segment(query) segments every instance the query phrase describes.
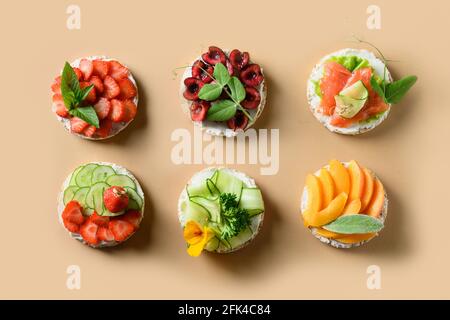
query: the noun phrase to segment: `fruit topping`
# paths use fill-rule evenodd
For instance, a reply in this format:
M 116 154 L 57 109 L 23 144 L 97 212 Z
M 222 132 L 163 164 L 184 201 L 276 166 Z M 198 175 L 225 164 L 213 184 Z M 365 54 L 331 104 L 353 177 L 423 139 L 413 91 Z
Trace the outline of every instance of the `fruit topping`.
M 57 94 L 61 94 L 61 84 L 60 80 L 58 83 L 55 79 L 55 82 L 52 84 L 51 89 L 53 93 Z
M 83 74 L 80 69 L 75 67 L 74 69 L 73 67 L 73 71 L 74 71 L 76 75 L 78 80 L 80 80 L 83 76 Z
M 62 217 L 63 221 L 68 222 L 75 223 L 73 224 L 79 225 L 83 224 L 84 220 L 84 217 L 82 213 L 83 209 L 79 203 L 79 202 L 75 201 L 72 201 L 68 202 L 64 210 L 63 209 Z
M 92 74 L 94 69 L 92 60 L 88 59 L 81 59 L 80 64 L 80 69 L 83 74 L 83 77 L 85 81 L 89 80 Z
M 128 77 L 128 68 L 127 68 L 118 62 L 113 60 L 114 61 L 109 61 L 109 75 L 114 79 L 117 81 L 124 79 Z
M 100 242 L 97 236 L 98 225 L 88 219 L 81 227 L 80 229 L 80 233 L 82 237 L 88 244 L 92 245 L 96 245 Z
M 119 86 L 120 90 L 120 98 L 123 99 L 130 99 L 136 97 L 137 93 L 136 87 L 135 86 L 131 80 L 127 78 L 123 78 L 125 79 L 120 79 L 116 82 Z
M 207 112 L 210 107 L 210 103 L 206 101 L 202 100 L 203 101 L 196 101 L 191 104 L 190 109 L 191 115 L 191 119 L 194 121 L 202 121 L 206 119 Z
M 93 137 L 93 136 L 95 133 L 97 129 L 95 126 L 91 125 L 90 125 L 81 133 L 87 137 Z
M 88 95 L 85 99 L 84 101 L 85 101 L 90 104 L 97 102 L 95 101 L 97 100 L 95 87 L 91 89 Z M 87 87 L 91 86 L 91 83 L 87 82 L 80 82 L 80 88 L 83 89 Z
M 233 67 L 240 71 L 241 70 L 246 66 L 249 62 L 250 57 L 248 52 L 241 52 L 237 49 L 234 49 L 230 54 L 229 58 L 231 63 Z
M 99 227 L 97 231 L 97 236 L 98 240 L 110 242 L 110 241 L 114 241 L 114 236 L 110 230 L 109 231 L 108 227 Z
M 262 74 L 260 66 L 256 64 L 250 64 L 243 69 L 240 75 L 240 80 L 246 85 L 250 86 L 255 87 L 261 84 L 264 78 Z
M 54 94 L 52 99 L 55 106 L 56 111 L 55 111 L 58 116 L 65 118 L 69 116 L 69 113 L 67 109 L 64 104 L 63 99 L 61 94 Z
M 126 116 L 126 112 L 124 104 L 121 100 L 116 99 L 112 99 L 111 102 L 111 111 L 109 115 L 109 118 L 114 122 L 123 122 Z
M 219 48 L 214 46 L 210 46 L 207 52 L 202 55 L 202 59 L 207 63 L 213 65 L 214 65 L 220 62 L 221 63 L 225 65 L 226 63 L 226 56 L 224 52 Z
M 97 75 L 98 76 L 102 79 L 104 79 L 108 74 L 109 69 L 109 65 L 107 61 L 99 60 L 94 60 L 93 63 L 93 75 Z
M 107 98 L 103 97 L 102 96 L 94 106 L 94 108 L 96 112 L 99 119 L 102 120 L 106 118 L 108 116 L 111 109 L 111 104 L 110 102 Z
M 139 226 L 141 219 L 141 212 L 137 210 L 128 210 L 124 215 L 120 216 L 119 215 L 119 219 L 130 223 L 134 228 L 136 231 L 139 227 Z
M 104 204 L 107 210 L 113 213 L 117 213 L 122 211 L 127 208 L 129 202 L 129 198 L 126 190 L 122 187 L 117 186 L 113 186 L 105 190 L 103 197 Z
M 125 241 L 128 237 L 132 235 L 134 231 L 134 226 L 130 223 L 126 221 L 118 219 L 115 219 L 110 221 L 109 225 L 109 229 L 110 229 L 113 235 L 115 240 L 119 242 Z
M 186 89 L 183 94 L 184 97 L 188 100 L 198 100 L 198 95 L 200 90 L 204 85 L 204 83 L 200 80 L 193 77 L 185 78 L 184 82 Z
M 98 212 L 94 212 L 89 218 L 91 221 L 99 226 L 106 227 L 108 227 L 110 219 L 106 216 L 101 216 L 96 213 Z
M 83 120 L 77 117 L 72 117 L 70 120 L 71 130 L 72 132 L 80 134 L 89 126 L 89 124 Z
M 116 81 L 110 76 L 106 76 L 104 79 L 104 96 L 109 99 L 112 99 L 116 97 L 120 94 L 120 88 Z
M 112 126 L 112 122 L 110 119 L 106 118 L 106 119 L 100 121 L 100 127 L 96 132 L 96 136 L 98 136 L 100 138 L 106 138 L 111 134 Z
M 207 64 L 200 60 L 198 60 L 193 64 L 192 69 L 192 75 L 193 77 L 198 79 L 205 83 L 210 83 L 212 80 L 211 76 L 213 74 L 214 70 L 212 66 Z
M 226 67 L 228 72 L 230 75 L 231 76 L 233 76 L 235 72 L 234 69 L 234 68 L 230 61 L 227 59 L 226 63 Z
M 137 107 L 135 103 L 131 100 L 125 100 L 123 102 L 125 110 L 125 114 L 124 119 L 123 121 L 127 122 L 132 121 L 135 117 L 137 113 Z
M 245 89 L 246 93 L 246 97 L 245 98 L 241 103 L 242 106 L 247 109 L 255 109 L 259 106 L 261 101 L 261 97 L 259 91 L 253 87 L 246 86 Z
M 227 123 L 228 128 L 229 128 L 235 131 L 239 129 L 245 130 L 244 129 L 247 127 L 248 123 L 248 119 L 243 112 L 239 111 L 237 111 L 234 117 L 228 120 Z
M 89 79 L 89 83 L 94 85 L 96 92 L 101 93 L 99 94 L 103 93 L 104 89 L 104 87 L 102 79 L 99 78 L 101 77 L 96 76 L 92 76 L 90 80 Z

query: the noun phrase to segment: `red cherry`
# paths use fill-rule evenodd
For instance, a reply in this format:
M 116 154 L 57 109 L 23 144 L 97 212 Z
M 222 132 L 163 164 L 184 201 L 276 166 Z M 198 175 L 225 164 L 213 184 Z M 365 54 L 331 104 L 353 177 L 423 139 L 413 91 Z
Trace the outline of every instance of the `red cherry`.
M 191 115 L 191 119 L 194 121 L 202 121 L 206 119 L 207 111 L 208 111 L 210 107 L 210 103 L 202 100 L 202 101 L 192 103 L 190 109 Z

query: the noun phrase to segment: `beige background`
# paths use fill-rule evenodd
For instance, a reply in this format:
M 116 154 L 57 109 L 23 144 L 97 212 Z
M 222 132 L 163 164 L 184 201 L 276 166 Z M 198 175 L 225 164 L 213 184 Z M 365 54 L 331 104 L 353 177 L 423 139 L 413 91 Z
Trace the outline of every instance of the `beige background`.
M 447 104 L 450 44 L 443 36 L 450 26 L 450 7 L 446 1 L 329 1 L 225 1 L 218 9 L 213 2 L 187 1 L 162 1 L 152 4 L 142 1 L 47 1 L 3 1 L 0 9 L 2 120 L 0 127 L 2 152 L 0 259 L 0 298 L 151 298 L 289 298 L 450 298 L 449 281 L 450 255 L 447 236 L 450 220 L 448 208 L 449 119 L 450 109 Z M 234 166 L 255 178 L 263 190 L 267 206 L 266 224 L 254 243 L 238 253 L 226 256 L 207 255 L 195 260 L 188 256 L 176 216 L 177 197 L 185 182 L 203 165 L 175 166 L 170 159 L 170 135 L 175 128 L 192 128 L 190 121 L 181 111 L 178 98 L 179 78 L 174 79 L 172 70 L 187 63 L 210 44 L 250 51 L 253 59 L 264 66 L 270 87 L 268 106 L 256 127 L 280 129 L 280 172 L 274 176 L 259 176 L 259 166 Z M 353 33 L 379 46 L 388 58 L 399 61 L 390 65 L 395 77 L 411 74 L 419 75 L 419 82 L 402 102 L 394 107 L 388 120 L 373 132 L 359 137 L 345 137 L 330 133 L 315 120 L 306 106 L 305 84 L 311 68 L 325 54 L 354 44 L 347 41 Z M 387 226 L 380 237 L 364 247 L 349 251 L 336 250 L 320 243 L 305 230 L 299 220 L 298 203 L 305 176 L 334 157 L 345 161 L 354 158 L 377 172 L 384 182 L 391 200 Z M 111 250 L 93 250 L 69 238 L 56 219 L 56 196 L 66 175 L 79 164 L 91 161 L 110 161 L 126 166 L 138 177 L 146 192 L 148 205 L 142 229 L 124 245 Z M 138 80 L 142 101 L 136 121 L 123 133 L 107 142 L 88 142 L 67 134 L 50 111 L 50 84 L 66 60 L 93 54 L 114 56 L 128 65 Z M 80 4 L 82 12 L 82 28 L 78 32 L 66 29 L 66 6 L 73 2 Z M 366 7 L 374 2 L 382 7 L 382 30 L 372 32 L 366 28 Z M 71 264 L 80 265 L 82 273 L 82 290 L 72 292 L 65 287 L 66 267 Z M 373 263 L 382 268 L 382 290 L 372 292 L 366 288 L 366 268 Z

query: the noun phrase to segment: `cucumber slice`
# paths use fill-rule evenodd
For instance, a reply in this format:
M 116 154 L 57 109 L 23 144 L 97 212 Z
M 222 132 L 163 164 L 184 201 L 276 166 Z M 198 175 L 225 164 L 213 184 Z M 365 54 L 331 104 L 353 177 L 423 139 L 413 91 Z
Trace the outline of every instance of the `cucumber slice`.
M 83 211 L 83 215 L 87 216 L 91 216 L 94 212 L 94 210 L 90 208 L 85 208 Z
M 126 212 L 124 211 L 123 211 L 115 213 L 109 212 L 109 211 L 105 209 L 105 210 L 102 215 L 104 216 L 113 217 L 122 215 Z
M 237 197 L 237 201 L 239 201 L 241 196 L 243 186 L 243 182 L 239 179 L 228 173 L 222 170 L 221 169 L 218 173 L 216 184 L 217 187 L 221 193 L 231 193 L 236 195 Z
M 348 118 L 352 118 L 363 108 L 365 104 L 368 99 L 368 91 L 361 80 L 360 80 L 340 92 L 339 95 L 335 96 L 336 106 L 336 111 L 341 117 Z
M 207 185 L 203 180 L 201 183 L 191 184 L 187 185 L 186 188 L 187 193 L 189 197 L 190 198 L 199 196 L 203 197 L 207 197 L 210 193 Z
M 113 176 L 109 176 L 106 180 L 106 183 L 111 186 L 120 186 L 126 188 L 124 187 L 129 187 L 135 190 L 136 190 L 136 186 L 134 182 L 129 176 L 125 175 L 111 175 Z
M 92 173 L 92 184 L 94 184 L 98 182 L 105 182 L 108 177 L 117 174 L 111 166 L 101 165 L 94 169 L 94 171 Z
M 72 200 L 79 202 L 81 206 L 86 207 L 86 203 L 85 202 L 87 193 L 88 193 L 90 188 L 88 187 L 82 187 L 84 188 L 79 188 L 75 194 L 74 195 Z
M 194 202 L 190 201 L 188 201 L 185 209 L 185 213 L 186 221 L 192 220 L 195 221 L 201 225 L 206 225 L 211 217 L 209 212 L 202 206 Z
M 190 201 L 195 203 L 201 206 L 208 212 L 210 217 L 209 219 L 213 222 L 221 223 L 220 222 L 220 216 L 221 218 L 220 211 L 221 209 L 220 204 L 218 198 L 217 200 L 213 200 L 205 198 L 200 196 L 198 196 L 190 198 Z
M 79 187 L 77 186 L 69 186 L 64 192 L 63 202 L 64 204 L 65 205 L 72 200 L 76 192 L 78 191 Z
M 85 166 L 81 166 L 76 169 L 75 170 L 72 174 L 71 177 L 69 184 L 69 186 L 77 186 L 76 181 L 76 177 L 81 170 Z
M 205 250 L 212 252 L 217 250 L 220 244 L 220 242 L 218 238 L 217 237 L 213 237 L 207 244 L 206 243 Z
M 125 187 L 125 191 L 126 190 L 129 197 L 129 204 L 128 208 L 131 209 L 135 210 L 139 210 L 141 209 L 143 204 L 143 200 L 135 190 L 129 187 Z
M 228 240 L 228 244 L 232 247 L 230 248 L 235 248 L 241 245 L 250 240 L 253 235 L 253 233 L 249 226 L 247 228 L 243 230 L 236 236 Z
M 87 187 L 91 186 L 92 182 L 92 172 L 99 166 L 96 164 L 91 163 L 84 166 L 79 172 L 76 176 L 75 180 L 77 185 L 80 187 Z
M 240 208 L 246 209 L 250 217 L 262 213 L 264 210 L 264 204 L 262 196 L 260 189 L 256 188 L 243 188 L 241 197 L 239 205 Z
M 94 199 L 98 199 L 97 202 L 102 204 L 103 202 L 103 193 L 105 189 L 109 187 L 109 185 L 104 182 L 101 182 L 94 184 L 90 189 L 86 197 L 86 205 L 90 208 L 96 208 L 96 206 Z M 101 214 L 101 211 L 96 213 Z M 98 206 L 97 206 L 98 209 L 100 207 Z M 101 197 L 98 196 L 102 195 L 101 196 Z

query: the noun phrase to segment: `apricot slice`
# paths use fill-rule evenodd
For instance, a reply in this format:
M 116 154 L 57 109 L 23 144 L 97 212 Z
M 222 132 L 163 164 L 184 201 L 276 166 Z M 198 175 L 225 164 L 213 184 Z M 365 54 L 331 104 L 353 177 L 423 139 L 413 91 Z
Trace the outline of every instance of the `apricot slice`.
M 322 188 L 319 179 L 315 175 L 309 174 L 308 174 L 306 178 L 306 187 L 308 194 L 307 202 L 307 206 L 306 209 L 315 212 L 319 212 L 317 211 L 321 210 L 322 204 Z
M 327 207 L 319 212 L 315 212 L 311 210 L 306 210 L 303 215 L 305 222 L 305 226 L 320 227 L 329 223 L 337 219 L 342 213 L 346 204 L 348 196 L 347 194 L 343 192 L 333 199 Z
M 322 228 L 317 228 L 316 233 L 319 235 L 329 239 L 337 239 L 341 237 L 346 236 L 341 234 L 329 231 Z
M 374 188 L 374 177 L 370 170 L 366 168 L 362 168 L 365 176 L 365 187 L 363 196 L 361 198 L 361 211 L 359 212 L 365 212 L 364 210 L 366 209 L 372 197 Z
M 361 206 L 361 200 L 359 199 L 354 199 L 346 205 L 342 214 L 342 215 L 357 214 L 360 212 Z
M 330 168 L 329 170 L 332 177 L 334 181 L 336 189 L 336 194 L 339 194 L 343 192 L 347 194 L 348 196 L 350 189 L 350 178 L 347 170 L 340 161 L 336 160 L 331 160 L 329 163 Z
M 320 171 L 319 175 L 319 179 L 321 183 L 323 192 L 323 201 L 322 208 L 320 209 L 327 207 L 334 197 L 335 195 L 335 187 L 333 179 L 329 172 L 324 168 L 323 167 Z
M 371 239 L 377 235 L 376 233 L 368 233 L 366 234 L 356 234 L 339 238 L 338 241 L 344 243 L 348 244 L 352 244 L 367 240 Z
M 350 183 L 349 202 L 350 202 L 356 199 L 361 199 L 363 195 L 365 186 L 365 175 L 363 171 L 359 165 L 354 159 L 349 162 L 348 169 L 350 179 Z
M 375 218 L 381 217 L 380 216 L 383 209 L 385 198 L 385 193 L 384 188 L 380 180 L 376 178 L 374 184 L 374 189 L 372 198 L 367 208 L 366 208 L 364 213 Z

